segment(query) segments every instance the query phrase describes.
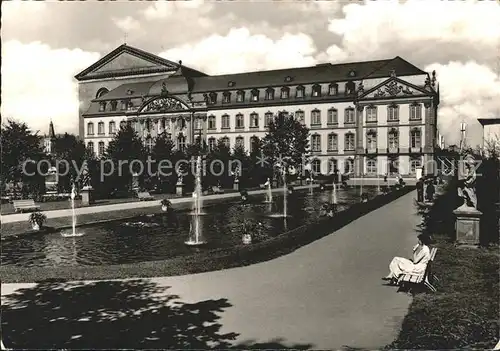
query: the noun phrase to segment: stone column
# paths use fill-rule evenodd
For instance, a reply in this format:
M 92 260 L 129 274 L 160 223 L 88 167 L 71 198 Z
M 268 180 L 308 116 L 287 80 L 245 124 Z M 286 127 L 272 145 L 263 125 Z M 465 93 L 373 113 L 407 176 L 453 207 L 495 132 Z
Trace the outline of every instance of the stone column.
M 187 134 L 186 137 L 186 144 L 193 144 L 194 139 L 193 136 L 194 130 L 193 126 L 194 118 L 191 116 L 187 116 L 185 117 Z
M 355 165 L 355 175 L 359 177 L 363 174 L 364 152 L 363 142 L 364 140 L 363 115 L 364 106 L 356 105 L 356 144 L 355 148 L 356 152 Z

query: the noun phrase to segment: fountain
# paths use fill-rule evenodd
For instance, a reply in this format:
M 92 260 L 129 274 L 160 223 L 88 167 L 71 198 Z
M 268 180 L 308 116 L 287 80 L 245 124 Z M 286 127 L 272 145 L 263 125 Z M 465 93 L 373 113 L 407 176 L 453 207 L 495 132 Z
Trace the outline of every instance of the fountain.
M 76 230 L 76 215 L 75 211 L 74 200 L 76 196 L 76 192 L 75 185 L 73 184 L 71 193 L 71 197 L 72 217 L 72 233 L 68 233 L 64 232 L 61 233 L 61 236 L 66 237 L 76 237 L 83 236 L 83 233 L 77 233 Z
M 310 172 L 310 177 L 309 192 L 311 196 L 313 193 L 313 179 L 312 172 Z
M 266 198 L 264 202 L 265 203 L 272 203 L 272 193 L 271 182 L 269 178 L 268 178 L 265 184 L 266 188 Z
M 207 214 L 201 211 L 202 207 L 202 196 L 201 173 L 201 162 L 202 164 L 201 156 L 198 156 L 196 162 L 195 185 L 193 196 L 193 209 L 191 213 L 192 219 L 190 227 L 189 238 L 185 243 L 186 245 L 193 246 L 197 246 L 202 245 L 206 243 L 202 238 L 201 216 Z
M 274 213 L 269 215 L 269 217 L 281 217 L 286 219 L 288 217 L 287 208 L 287 201 L 288 189 L 286 181 L 286 176 L 283 170 L 283 213 Z

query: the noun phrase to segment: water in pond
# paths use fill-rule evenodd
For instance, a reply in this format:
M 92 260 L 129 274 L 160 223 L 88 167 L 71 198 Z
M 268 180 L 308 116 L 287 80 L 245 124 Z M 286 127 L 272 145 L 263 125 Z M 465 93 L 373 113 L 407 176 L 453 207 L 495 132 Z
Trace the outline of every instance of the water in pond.
M 288 197 L 288 219 L 269 216 L 273 213 L 283 213 L 283 197 L 275 193 L 272 204 L 263 203 L 264 195 L 250 196 L 251 203 L 245 205 L 240 202 L 219 204 L 206 208 L 206 215 L 199 217 L 207 245 L 195 249 L 184 244 L 189 235 L 191 216 L 188 212 L 178 211 L 176 224 L 163 213 L 129 219 L 84 227 L 85 236 L 69 238 L 62 237 L 60 232 L 9 237 L 2 240 L 1 265 L 6 266 L 31 267 L 89 266 L 119 264 L 161 260 L 192 254 L 195 250 L 209 250 L 240 245 L 242 241 L 241 225 L 243 218 L 254 218 L 264 224 L 264 236 L 272 237 L 319 218 L 321 204 L 331 201 L 332 189 L 311 194 L 307 191 L 296 191 Z M 359 201 L 359 187 L 338 191 L 337 198 L 339 211 Z M 376 188 L 364 187 L 363 191 L 373 196 Z

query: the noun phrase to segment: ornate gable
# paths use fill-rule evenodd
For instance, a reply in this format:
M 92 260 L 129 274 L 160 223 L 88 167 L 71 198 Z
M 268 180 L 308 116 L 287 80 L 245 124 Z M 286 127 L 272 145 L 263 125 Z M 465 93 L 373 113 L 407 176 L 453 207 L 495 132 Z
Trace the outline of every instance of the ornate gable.
M 173 62 L 160 57 L 132 47 L 128 46 L 124 44 L 102 58 L 92 65 L 75 76 L 76 80 L 83 80 L 121 76 L 136 74 L 145 74 L 163 72 L 174 72 L 179 68 L 179 64 Z
M 139 109 L 139 113 L 144 113 L 165 112 L 174 112 L 188 110 L 190 109 L 184 103 L 179 100 L 172 97 L 161 97 L 159 98 L 154 98 L 144 103 L 144 105 Z
M 404 81 L 396 77 L 392 77 L 387 80 L 376 86 L 375 87 L 364 92 L 359 96 L 359 99 L 382 99 L 391 98 L 408 97 L 427 96 L 431 95 L 431 92 L 424 90 L 424 89 Z

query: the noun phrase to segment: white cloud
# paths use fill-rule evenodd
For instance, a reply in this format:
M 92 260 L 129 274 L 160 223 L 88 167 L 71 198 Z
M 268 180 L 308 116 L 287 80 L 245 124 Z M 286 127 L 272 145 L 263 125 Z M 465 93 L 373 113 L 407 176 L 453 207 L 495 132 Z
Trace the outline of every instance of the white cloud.
M 202 0 L 192 0 L 190 1 L 157 1 L 152 4 L 142 11 L 144 17 L 149 20 L 153 20 L 164 19 L 170 17 L 178 12 L 183 10 L 188 11 L 198 10 L 196 14 L 202 15 L 202 13 L 206 13 L 212 9 L 212 4 L 205 2 Z
M 416 65 L 431 70 L 436 70 L 441 89 L 441 104 L 439 112 L 441 130 L 449 142 L 456 143 L 458 136 L 454 123 L 466 120 L 470 127 L 470 142 L 474 144 L 479 143 L 479 125 L 476 118 L 491 116 L 499 105 L 500 80 L 489 67 L 500 59 L 500 7 L 497 2 L 452 1 L 428 1 L 410 0 L 403 3 L 396 1 L 374 2 L 370 1 L 363 4 L 350 4 L 343 7 L 344 18 L 330 19 L 328 30 L 342 38 L 340 46 L 333 45 L 317 57 L 321 60 L 336 61 L 344 59 L 348 61 L 389 58 L 399 55 Z
M 39 42 L 24 44 L 17 41 L 8 41 L 2 45 L 2 98 L 1 113 L 4 118 L 12 118 L 26 122 L 34 130 L 39 130 L 43 133 L 47 132 L 49 118 L 53 119 L 57 132 L 68 132 L 77 133 L 78 108 L 79 104 L 77 86 L 73 76 L 99 59 L 100 55 L 96 53 L 83 51 L 79 49 L 53 49 Z
M 312 38 L 304 34 L 284 34 L 279 40 L 273 40 L 264 35 L 252 35 L 248 29 L 244 28 L 230 29 L 227 36 L 213 35 L 194 44 L 189 44 L 162 52 L 160 56 L 173 60 L 182 60 L 186 65 L 195 67 L 210 74 L 236 73 L 248 71 L 313 65 L 317 62 L 314 56 L 316 50 Z
M 132 31 L 136 31 L 140 29 L 141 27 L 140 22 L 132 17 L 130 16 L 126 16 L 128 17 L 120 18 L 113 18 L 112 20 L 118 28 L 127 33 Z
M 441 104 L 438 117 L 438 127 L 449 143 L 457 143 L 459 136 L 459 122 L 466 122 L 468 126 L 468 142 L 474 146 L 480 142 L 481 134 L 481 128 L 476 118 L 500 117 L 500 76 L 484 65 L 480 65 L 471 61 L 466 63 L 456 62 L 451 62 L 445 65 L 437 63 L 429 65 L 425 70 L 439 72 L 439 76 L 441 99 Z

